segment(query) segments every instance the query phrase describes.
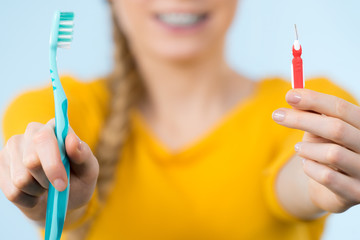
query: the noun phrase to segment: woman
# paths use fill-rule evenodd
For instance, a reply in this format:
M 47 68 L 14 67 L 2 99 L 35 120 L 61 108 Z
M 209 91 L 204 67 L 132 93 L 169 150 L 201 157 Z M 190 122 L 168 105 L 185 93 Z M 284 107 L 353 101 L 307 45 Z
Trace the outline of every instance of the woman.
M 223 56 L 225 34 L 233 18 L 237 4 L 237 0 L 112 0 L 111 5 L 114 22 L 116 68 L 108 79 L 84 83 L 69 77 L 62 78 L 69 102 L 70 131 L 66 140 L 66 149 L 71 161 L 71 189 L 65 229 L 67 239 L 319 239 L 327 212 L 342 212 L 359 203 L 360 153 L 360 109 L 350 95 L 325 79 L 308 80 L 307 89 L 290 90 L 290 83 L 280 79 L 265 79 L 256 83 L 229 68 Z M 1 152 L 0 171 L 0 187 L 7 197 L 28 217 L 44 226 L 47 190 L 49 181 L 60 191 L 66 188 L 67 177 L 60 160 L 53 129 L 51 88 L 21 94 L 10 106 L 4 117 L 4 131 L 7 144 Z M 294 109 L 278 108 L 286 106 L 285 99 Z

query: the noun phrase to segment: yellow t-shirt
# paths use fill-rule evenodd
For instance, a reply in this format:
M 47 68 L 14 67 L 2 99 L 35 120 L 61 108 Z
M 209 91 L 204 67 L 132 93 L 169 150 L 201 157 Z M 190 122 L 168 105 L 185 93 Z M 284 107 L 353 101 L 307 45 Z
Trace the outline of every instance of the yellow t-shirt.
M 88 240 L 110 239 L 133 240 L 179 240 L 190 239 L 225 240 L 238 239 L 310 240 L 320 239 L 326 218 L 305 222 L 295 218 L 285 211 L 279 203 L 275 191 L 275 179 L 280 169 L 294 153 L 294 144 L 302 140 L 303 132 L 278 125 L 272 120 L 271 113 L 279 107 L 290 107 L 285 100 L 285 95 L 292 85 L 279 78 L 260 80 L 254 93 L 236 106 L 205 134 L 185 146 L 179 151 L 173 152 L 166 148 L 153 134 L 137 111 L 133 110 L 131 114 L 131 128 L 130 135 L 123 148 L 121 159 L 118 164 L 114 187 L 106 203 L 96 217 L 88 236 Z M 87 83 L 80 82 L 70 77 L 64 77 L 62 81 L 68 97 L 70 124 L 78 135 L 82 139 L 94 150 L 97 144 L 99 132 L 108 113 L 109 93 L 102 79 Z M 45 123 L 54 116 L 54 111 L 52 90 L 50 86 L 44 89 L 25 93 L 12 102 L 5 114 L 3 125 L 5 139 L 9 139 L 12 135 L 24 133 L 27 124 L 33 121 Z M 325 79 L 314 79 L 307 82 L 307 88 L 338 96 L 356 104 L 355 99 L 342 89 Z

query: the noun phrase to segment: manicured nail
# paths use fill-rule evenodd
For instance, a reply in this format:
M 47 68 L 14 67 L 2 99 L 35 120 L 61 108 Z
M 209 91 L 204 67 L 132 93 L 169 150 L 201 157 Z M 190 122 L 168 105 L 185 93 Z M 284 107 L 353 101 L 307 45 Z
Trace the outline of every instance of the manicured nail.
M 273 112 L 272 117 L 275 121 L 283 121 L 285 118 L 285 111 L 281 110 L 277 110 Z
M 296 152 L 299 152 L 300 148 L 300 143 L 296 143 L 294 147 Z
M 77 147 L 79 152 L 81 152 L 83 147 L 82 141 L 79 139 L 78 140 L 78 146 Z
M 54 182 L 54 187 L 58 190 L 67 188 L 66 187 L 66 186 L 65 182 L 61 179 L 56 179 Z
M 304 164 L 306 160 L 306 159 L 302 157 L 298 157 L 300 161 L 301 159 L 302 163 L 303 164 Z
M 301 100 L 301 94 L 297 92 L 292 91 L 288 93 L 286 98 L 287 100 L 287 102 L 294 104 L 299 103 Z

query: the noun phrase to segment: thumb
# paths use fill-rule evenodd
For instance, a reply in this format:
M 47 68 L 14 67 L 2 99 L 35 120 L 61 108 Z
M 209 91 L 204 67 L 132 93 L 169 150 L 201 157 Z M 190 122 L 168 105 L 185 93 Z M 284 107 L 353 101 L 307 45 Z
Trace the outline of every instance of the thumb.
M 79 138 L 71 127 L 69 127 L 68 135 L 65 140 L 65 145 L 67 154 L 69 158 L 70 162 L 71 169 L 73 173 L 84 181 L 88 180 L 90 182 L 97 178 L 99 171 L 99 167 L 98 162 L 91 150 L 89 146 Z

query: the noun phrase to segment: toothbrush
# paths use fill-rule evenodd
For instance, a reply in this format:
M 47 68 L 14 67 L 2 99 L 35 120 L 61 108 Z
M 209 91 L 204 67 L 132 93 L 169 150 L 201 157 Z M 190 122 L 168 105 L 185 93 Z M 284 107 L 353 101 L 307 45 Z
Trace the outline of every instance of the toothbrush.
M 68 178 L 68 184 L 66 189 L 62 192 L 57 191 L 51 184 L 49 185 L 47 205 L 46 215 L 45 236 L 45 240 L 59 240 L 61 237 L 66 215 L 69 194 L 70 186 L 69 187 L 70 179 L 70 164 L 65 149 L 65 139 L 68 133 L 69 123 L 67 113 L 68 104 L 67 99 L 59 78 L 56 60 L 57 52 L 57 48 L 70 48 L 73 34 L 73 27 L 74 13 L 70 12 L 63 12 L 57 11 L 54 16 L 50 40 L 50 73 L 51 77 L 55 103 L 55 134 L 57 139 L 62 161 L 64 165 Z
M 296 38 L 294 42 L 292 50 L 293 56 L 294 57 L 292 61 L 292 88 L 304 88 L 305 86 L 305 82 L 303 74 L 303 62 L 301 57 L 302 53 L 302 48 L 299 42 L 296 24 L 295 25 L 295 30 Z

